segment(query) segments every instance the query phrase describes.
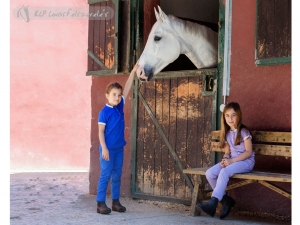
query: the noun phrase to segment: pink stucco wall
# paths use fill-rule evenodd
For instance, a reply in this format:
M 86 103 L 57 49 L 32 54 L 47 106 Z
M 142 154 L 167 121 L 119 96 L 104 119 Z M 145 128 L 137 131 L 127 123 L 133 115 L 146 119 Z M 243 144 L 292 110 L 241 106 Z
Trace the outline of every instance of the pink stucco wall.
M 253 129 L 269 131 L 291 131 L 291 64 L 271 66 L 255 66 L 255 32 L 256 10 L 256 1 L 250 0 L 234 0 L 232 7 L 232 41 L 231 52 L 232 50 L 231 60 L 230 95 L 227 101 L 236 101 L 240 103 L 244 114 L 244 122 Z
M 256 1 L 252 0 L 233 0 L 232 5 L 232 32 L 230 86 L 230 95 L 226 102 L 233 101 L 239 102 L 243 113 L 243 123 L 247 125 L 252 131 L 256 130 L 265 131 L 292 131 L 291 108 L 291 64 L 271 66 L 255 66 L 255 32 L 256 10 Z M 291 216 L 291 200 L 257 183 L 254 183 L 249 185 L 232 190 L 229 194 L 235 198 L 237 202 L 236 206 L 239 210 L 268 213 L 283 216 Z M 257 155 L 254 170 L 273 172 L 291 173 L 291 158 L 280 157 L 262 156 Z M 288 191 L 291 191 L 291 183 L 275 182 L 276 185 Z
M 28 0 L 24 1 L 12 0 L 10 4 L 11 13 L 10 22 L 10 167 L 11 171 L 30 170 L 89 170 L 91 103 L 90 91 L 91 85 L 91 78 L 85 75 L 87 64 L 87 48 L 88 20 L 35 20 L 31 18 L 29 22 L 18 20 L 12 12 L 23 5 L 30 8 L 38 6 L 43 8 L 64 6 L 73 7 L 87 7 L 87 0 L 46 1 Z

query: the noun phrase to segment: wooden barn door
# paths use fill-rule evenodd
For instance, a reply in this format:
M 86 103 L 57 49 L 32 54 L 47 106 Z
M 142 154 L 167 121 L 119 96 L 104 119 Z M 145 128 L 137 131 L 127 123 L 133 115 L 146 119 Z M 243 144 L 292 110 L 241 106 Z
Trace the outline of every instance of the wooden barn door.
M 223 66 L 224 15 L 224 8 L 220 0 L 219 45 L 218 68 L 197 70 L 187 70 L 163 72 L 156 75 L 153 81 L 142 83 L 135 78 L 133 88 L 131 126 L 131 197 L 137 198 L 175 202 L 187 204 L 191 202 L 194 177 L 183 174 L 182 169 L 190 167 L 207 167 L 215 163 L 215 154 L 211 154 L 210 147 L 211 131 L 217 128 L 218 111 L 216 108 L 220 99 L 220 87 L 223 85 L 219 83 Z M 160 0 L 151 0 L 147 1 L 137 0 L 132 0 L 132 16 L 136 22 L 134 29 L 134 36 L 136 41 L 133 45 L 135 62 L 141 53 L 146 42 L 142 37 L 148 37 L 150 30 L 156 19 L 152 11 L 153 7 L 160 4 Z
M 216 83 L 217 69 L 211 69 L 207 70 L 178 71 L 161 73 L 157 75 L 154 81 L 141 84 L 136 80 L 134 87 L 134 95 L 133 103 L 135 104 L 133 112 L 136 119 L 132 120 L 133 129 L 131 134 L 132 164 L 132 182 L 131 189 L 132 197 L 179 202 L 189 204 L 191 199 L 193 184 L 189 177 L 182 173 L 182 169 L 190 167 L 206 167 L 211 165 L 211 159 L 210 144 L 211 134 L 214 124 L 214 119 L 216 100 Z

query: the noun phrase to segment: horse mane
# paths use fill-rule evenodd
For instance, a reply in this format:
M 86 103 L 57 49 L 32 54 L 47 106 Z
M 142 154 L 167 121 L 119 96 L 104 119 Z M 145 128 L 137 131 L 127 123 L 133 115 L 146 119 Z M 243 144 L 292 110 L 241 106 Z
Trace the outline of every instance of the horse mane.
M 202 34 L 203 36 L 203 29 L 207 30 L 208 33 L 214 32 L 215 33 L 217 32 L 213 30 L 213 28 L 206 26 L 208 23 L 204 24 L 206 23 L 199 24 L 188 20 L 184 20 L 172 15 L 168 15 L 168 17 L 172 20 L 170 20 L 173 26 L 174 25 L 178 27 L 178 28 L 183 30 L 185 32 L 189 33 L 193 35 L 198 35 Z

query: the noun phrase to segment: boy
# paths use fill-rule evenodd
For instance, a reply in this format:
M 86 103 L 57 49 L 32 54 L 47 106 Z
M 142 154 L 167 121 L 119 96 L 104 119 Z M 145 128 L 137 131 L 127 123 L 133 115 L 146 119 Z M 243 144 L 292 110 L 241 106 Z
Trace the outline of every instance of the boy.
M 124 107 L 125 101 L 133 82 L 134 75 L 138 67 L 138 61 L 131 72 L 127 81 L 122 96 L 122 86 L 117 83 L 112 83 L 107 86 L 106 91 L 107 104 L 102 109 L 99 113 L 98 119 L 99 135 L 100 144 L 99 148 L 100 154 L 100 166 L 101 168 L 100 177 L 98 181 L 98 190 L 96 199 L 97 201 L 97 213 L 103 214 L 107 214 L 111 213 L 111 209 L 107 207 L 105 202 L 106 198 L 106 191 L 110 178 L 111 180 L 112 204 L 112 211 L 125 212 L 126 208 L 120 204 L 119 197 L 120 199 L 120 192 L 122 168 L 124 155 L 124 147 L 126 143 L 124 136 L 124 130 L 125 126 L 123 109 Z

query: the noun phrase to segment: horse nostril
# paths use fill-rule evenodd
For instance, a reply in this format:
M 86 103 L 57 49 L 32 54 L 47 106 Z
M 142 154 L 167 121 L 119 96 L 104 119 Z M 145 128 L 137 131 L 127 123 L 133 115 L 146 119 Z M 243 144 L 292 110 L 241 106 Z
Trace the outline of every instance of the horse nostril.
M 137 70 L 137 72 L 136 72 L 138 77 L 141 77 L 143 73 L 143 70 L 139 70 L 141 69 Z
M 152 72 L 151 72 L 147 78 L 148 81 L 152 80 L 154 76 Z

